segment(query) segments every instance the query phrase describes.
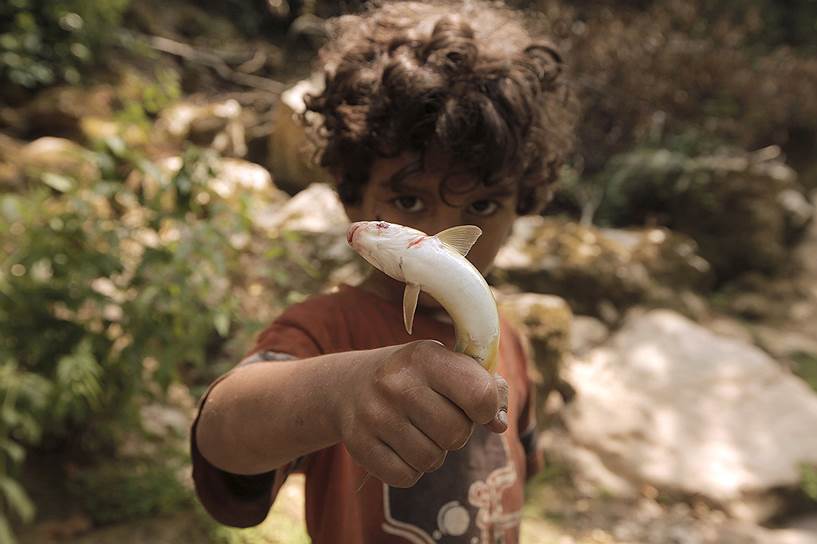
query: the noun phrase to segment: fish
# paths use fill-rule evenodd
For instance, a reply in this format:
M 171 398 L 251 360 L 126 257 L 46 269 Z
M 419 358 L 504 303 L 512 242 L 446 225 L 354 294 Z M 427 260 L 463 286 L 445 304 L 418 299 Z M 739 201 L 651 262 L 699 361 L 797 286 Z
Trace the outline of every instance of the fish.
M 471 248 L 482 233 L 481 229 L 474 225 L 458 225 L 431 235 L 410 227 L 382 221 L 363 221 L 352 223 L 347 230 L 347 243 L 374 267 L 396 280 L 405 283 L 403 302 L 404 327 L 411 335 L 414 316 L 420 291 L 426 292 L 439 302 L 452 319 L 456 334 L 455 352 L 463 353 L 473 358 L 492 374 L 497 368 L 499 343 L 499 317 L 495 298 L 483 276 L 466 257 Z

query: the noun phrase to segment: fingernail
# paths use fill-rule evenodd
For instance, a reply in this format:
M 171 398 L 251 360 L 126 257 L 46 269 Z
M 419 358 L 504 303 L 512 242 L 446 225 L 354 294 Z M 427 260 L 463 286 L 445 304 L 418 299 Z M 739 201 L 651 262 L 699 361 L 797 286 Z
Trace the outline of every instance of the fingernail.
M 505 409 L 501 409 L 497 414 L 497 420 L 501 423 L 506 427 L 508 427 L 508 421 L 507 412 Z

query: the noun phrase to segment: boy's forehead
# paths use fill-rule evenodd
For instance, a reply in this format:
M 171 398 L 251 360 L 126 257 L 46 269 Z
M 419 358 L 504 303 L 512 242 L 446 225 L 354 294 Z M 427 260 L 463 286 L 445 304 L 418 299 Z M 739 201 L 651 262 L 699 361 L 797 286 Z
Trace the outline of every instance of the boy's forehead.
M 414 155 L 405 154 L 392 158 L 381 158 L 374 161 L 370 174 L 370 185 L 375 185 L 388 190 L 404 190 L 408 189 L 438 193 L 443 184 L 447 194 L 464 196 L 487 192 L 509 194 L 515 193 L 515 184 L 504 183 L 487 187 L 463 165 L 459 165 L 443 157 L 428 157 L 424 158 Z

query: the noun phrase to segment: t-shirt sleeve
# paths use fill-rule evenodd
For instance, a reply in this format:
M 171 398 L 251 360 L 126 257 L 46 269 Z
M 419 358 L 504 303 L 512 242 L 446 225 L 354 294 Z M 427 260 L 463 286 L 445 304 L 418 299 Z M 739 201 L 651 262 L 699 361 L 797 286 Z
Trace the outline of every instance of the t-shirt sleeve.
M 235 368 L 212 383 L 199 402 L 198 411 L 191 430 L 191 452 L 193 481 L 198 498 L 204 507 L 213 518 L 223 524 L 238 527 L 247 527 L 259 524 L 266 518 L 278 492 L 290 473 L 303 467 L 305 459 L 301 458 L 270 472 L 254 475 L 239 475 L 222 470 L 210 463 L 200 452 L 196 443 L 196 429 L 203 405 L 212 389 L 237 368 L 251 364 L 273 364 L 277 361 L 305 358 L 319 355 L 323 352 L 318 342 L 306 328 L 284 318 L 278 320 L 260 334 L 254 347 L 249 353 Z

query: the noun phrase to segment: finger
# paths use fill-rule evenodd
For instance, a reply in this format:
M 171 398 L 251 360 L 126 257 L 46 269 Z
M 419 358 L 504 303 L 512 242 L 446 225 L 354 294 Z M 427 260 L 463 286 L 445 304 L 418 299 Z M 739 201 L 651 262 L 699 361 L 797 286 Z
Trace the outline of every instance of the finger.
M 417 387 L 410 392 L 411 401 L 406 408 L 406 415 L 412 423 L 416 427 L 443 450 L 456 450 L 462 448 L 467 442 L 473 432 L 473 422 L 461 409 L 447 398 L 428 387 Z
M 396 487 L 407 488 L 415 484 L 422 474 L 406 463 L 388 444 L 373 436 L 361 436 L 354 443 L 346 445 L 348 452 L 356 462 L 384 483 Z
M 508 382 L 499 374 L 495 374 L 495 379 L 499 408 L 493 420 L 486 425 L 486 428 L 495 433 L 502 433 L 506 431 L 508 427 L 508 408 L 509 386 Z
M 498 414 L 498 398 L 497 385 L 492 375 L 473 359 L 463 354 L 455 353 L 433 344 L 428 344 L 415 355 L 423 360 L 428 382 L 431 388 L 454 403 L 474 422 L 480 424 L 487 424 Z
M 381 438 L 408 465 L 418 472 L 423 473 L 432 471 L 440 467 L 446 455 L 446 451 L 440 447 L 420 430 L 408 421 L 404 419 L 404 424 L 387 426 L 382 432 Z

